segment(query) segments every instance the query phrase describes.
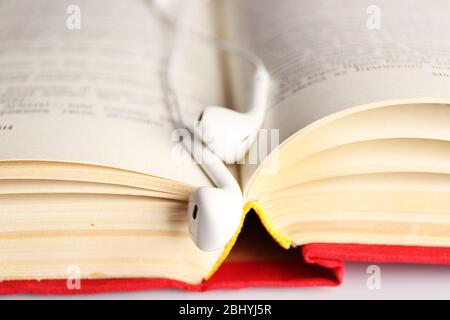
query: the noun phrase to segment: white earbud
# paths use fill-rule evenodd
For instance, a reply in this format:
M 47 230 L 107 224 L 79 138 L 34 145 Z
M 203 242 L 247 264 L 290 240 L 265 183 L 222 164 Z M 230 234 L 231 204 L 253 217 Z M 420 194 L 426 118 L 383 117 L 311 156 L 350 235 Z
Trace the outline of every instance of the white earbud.
M 262 126 L 264 121 L 270 83 L 270 78 L 268 73 L 263 65 L 257 65 L 257 69 L 254 76 L 253 82 L 253 86 L 249 103 L 249 107 L 247 111 L 243 113 L 223 107 L 215 106 L 206 107 L 199 119 L 194 132 L 198 138 L 202 140 L 217 156 L 228 164 L 235 163 L 242 159 L 245 155 L 250 147 L 256 139 L 258 131 Z
M 243 197 L 239 186 L 237 182 L 221 160 L 197 139 L 193 134 L 188 137 L 184 136 L 182 140 L 184 145 L 214 183 L 216 187 L 209 187 L 203 186 L 196 189 L 190 196 L 188 206 L 188 229 L 191 238 L 198 248 L 204 251 L 214 251 L 223 248 L 231 239 L 239 227 L 241 221 L 243 205 Z

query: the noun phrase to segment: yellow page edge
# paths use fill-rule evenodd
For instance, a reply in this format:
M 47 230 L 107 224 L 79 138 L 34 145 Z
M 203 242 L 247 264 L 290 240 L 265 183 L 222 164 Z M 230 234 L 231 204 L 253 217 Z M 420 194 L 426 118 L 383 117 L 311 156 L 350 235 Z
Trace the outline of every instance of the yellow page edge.
M 292 241 L 284 235 L 279 232 L 273 225 L 268 218 L 264 210 L 258 201 L 254 200 L 251 200 L 246 203 L 244 207 L 241 221 L 238 229 L 232 239 L 228 242 L 219 258 L 209 273 L 205 276 L 204 280 L 207 280 L 211 278 L 229 255 L 237 240 L 240 233 L 241 233 L 247 214 L 253 209 L 256 213 L 260 220 L 263 226 L 277 243 L 283 248 L 287 250 L 292 246 Z

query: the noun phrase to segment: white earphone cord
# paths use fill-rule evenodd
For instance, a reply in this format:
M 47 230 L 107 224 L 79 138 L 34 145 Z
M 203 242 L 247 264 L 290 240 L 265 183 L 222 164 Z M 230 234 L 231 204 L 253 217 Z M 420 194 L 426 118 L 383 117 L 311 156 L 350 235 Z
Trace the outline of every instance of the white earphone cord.
M 186 17 L 194 7 L 194 5 L 187 5 L 187 9 L 182 10 L 180 17 L 178 17 L 167 15 L 175 27 L 172 48 L 167 61 L 167 66 L 166 89 L 169 97 L 168 101 L 172 110 L 176 116 L 174 120 L 176 126 L 187 129 L 189 128 L 184 122 L 179 101 L 179 97 L 175 88 L 175 68 L 179 47 L 181 37 L 185 34 L 187 28 L 190 33 L 194 35 L 198 38 L 211 43 L 214 46 L 229 54 L 233 54 L 240 57 L 244 60 L 249 62 L 254 65 L 257 70 L 263 70 L 267 72 L 264 64 L 258 56 L 249 51 L 247 51 L 225 40 L 189 27 L 185 21 Z M 201 0 L 207 3 L 214 0 Z M 191 1 L 192 3 L 196 1 Z

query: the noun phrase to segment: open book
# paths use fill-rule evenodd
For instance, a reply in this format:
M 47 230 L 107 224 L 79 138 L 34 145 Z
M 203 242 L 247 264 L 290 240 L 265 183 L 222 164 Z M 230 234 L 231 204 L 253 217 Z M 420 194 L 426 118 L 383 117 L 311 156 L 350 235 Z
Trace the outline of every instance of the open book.
M 192 27 L 224 38 L 257 54 L 266 64 L 274 80 L 265 129 L 243 163 L 228 166 L 240 182 L 246 203 L 243 213 L 256 212 L 271 239 L 266 239 L 262 228 L 247 227 L 222 250 L 204 253 L 195 247 L 188 234 L 186 214 L 187 198 L 195 187 L 212 184 L 197 164 L 179 159 L 191 159 L 173 137 L 174 131 L 163 88 L 164 69 L 174 32 L 163 15 L 146 1 L 79 0 L 76 9 L 66 1 L 2 0 L 0 12 L 0 280 L 67 279 L 68 266 L 77 266 L 84 279 L 170 279 L 193 285 L 211 278 L 227 258 L 234 261 L 293 255 L 282 249 L 272 251 L 272 246 L 288 249 L 317 243 L 328 244 L 383 245 L 444 248 L 450 246 L 450 100 L 450 45 L 448 38 L 450 4 L 446 1 L 377 1 L 378 7 L 371 6 L 371 1 L 247 0 L 227 0 L 195 12 Z M 225 105 L 245 108 L 252 70 L 193 36 L 184 46 L 183 60 L 179 62 L 176 82 L 184 117 L 194 124 L 205 105 Z M 183 1 L 167 1 L 167 12 L 175 14 Z M 79 10 L 80 28 L 67 22 Z M 265 142 L 267 152 L 260 151 Z

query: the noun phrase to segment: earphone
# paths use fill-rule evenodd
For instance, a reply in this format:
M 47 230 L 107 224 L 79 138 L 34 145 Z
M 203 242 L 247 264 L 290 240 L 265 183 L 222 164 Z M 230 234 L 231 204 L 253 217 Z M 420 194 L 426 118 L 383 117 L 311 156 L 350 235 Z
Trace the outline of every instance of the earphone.
M 232 53 L 237 54 L 255 65 L 255 72 L 253 76 L 252 90 L 247 111 L 243 112 L 239 112 L 231 109 L 219 106 L 210 106 L 206 107 L 200 116 L 194 132 L 216 155 L 228 164 L 235 163 L 242 159 L 256 139 L 258 131 L 264 122 L 270 84 L 270 77 L 263 63 L 254 55 L 229 46 L 224 46 L 222 42 L 221 48 Z
M 240 187 L 236 180 L 220 159 L 194 135 L 190 135 L 182 138 L 184 145 L 191 155 L 202 167 L 205 172 L 214 183 L 215 187 L 203 186 L 198 188 L 190 195 L 188 203 L 188 229 L 191 238 L 198 248 L 204 251 L 214 251 L 223 247 L 233 236 L 240 225 L 243 206 L 243 199 Z
M 179 38 L 183 35 L 184 20 L 178 17 L 175 24 L 175 34 L 173 48 L 168 60 L 166 86 L 168 102 L 178 116 L 177 126 L 186 128 L 190 135 L 186 137 L 180 137 L 187 150 L 213 182 L 216 187 L 199 187 L 189 196 L 188 211 L 188 229 L 191 238 L 198 248 L 204 251 L 214 251 L 223 248 L 232 238 L 239 227 L 241 221 L 243 205 L 243 197 L 238 183 L 223 162 L 233 163 L 243 158 L 256 138 L 258 130 L 263 125 L 268 97 L 270 78 L 263 62 L 254 54 L 236 47 L 222 40 L 197 33 L 198 36 L 210 41 L 226 52 L 240 56 L 254 65 L 256 70 L 254 75 L 252 92 L 248 110 L 244 113 L 217 106 L 206 107 L 193 131 L 189 131 L 188 127 L 183 123 L 177 94 L 174 84 L 175 62 L 178 51 Z M 156 6 L 159 1 L 153 1 Z M 210 138 L 205 141 L 204 136 Z M 185 11 L 182 16 L 186 15 Z

